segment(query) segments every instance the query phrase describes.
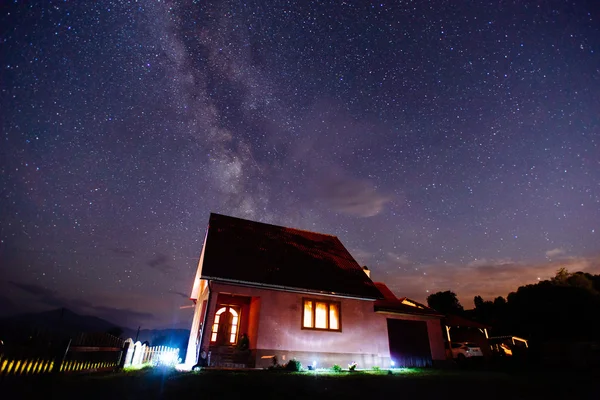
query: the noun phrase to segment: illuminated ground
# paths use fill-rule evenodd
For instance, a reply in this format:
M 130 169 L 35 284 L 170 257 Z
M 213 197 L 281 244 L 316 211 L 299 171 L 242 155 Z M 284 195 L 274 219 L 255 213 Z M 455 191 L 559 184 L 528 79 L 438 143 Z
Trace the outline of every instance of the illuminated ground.
M 555 399 L 572 398 L 597 400 L 600 392 L 600 383 L 594 379 L 592 373 L 560 373 L 512 374 L 455 370 L 447 371 L 425 370 L 409 370 L 388 375 L 387 371 L 348 373 L 290 373 L 263 371 L 238 372 L 234 371 L 206 371 L 191 373 L 147 369 L 115 374 L 61 377 L 30 378 L 0 382 L 7 399 L 17 398 L 96 399 L 183 399 L 187 398 L 210 399 L 235 399 L 239 398 L 316 399 L 334 398 L 353 399 L 420 399 L 469 398 L 481 400 L 496 399 L 529 399 L 534 398 Z

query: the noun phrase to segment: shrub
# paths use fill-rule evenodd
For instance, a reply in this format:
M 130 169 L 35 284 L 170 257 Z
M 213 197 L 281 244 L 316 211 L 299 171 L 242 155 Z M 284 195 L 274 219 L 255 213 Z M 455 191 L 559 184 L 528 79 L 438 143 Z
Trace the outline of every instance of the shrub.
M 373 366 L 373 371 L 380 371 L 380 367 L 378 366 Z
M 300 372 L 302 369 L 302 365 L 298 360 L 292 359 L 286 364 L 285 369 L 287 371 L 296 372 Z
M 342 371 L 342 367 L 340 365 L 334 364 L 331 369 L 333 370 L 331 371 L 338 373 Z

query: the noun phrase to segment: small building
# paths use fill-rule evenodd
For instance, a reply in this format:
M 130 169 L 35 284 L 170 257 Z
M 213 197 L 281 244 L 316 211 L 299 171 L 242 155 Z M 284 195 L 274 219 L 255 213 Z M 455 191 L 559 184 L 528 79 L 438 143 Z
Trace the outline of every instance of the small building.
M 488 341 L 488 331 L 491 327 L 488 325 L 453 314 L 449 314 L 441 321 L 445 325 L 446 335 L 446 340 L 448 344 L 457 343 L 468 342 L 477 344 L 480 348 L 484 356 L 488 357 L 492 355 L 492 350 Z
M 402 366 L 426 366 L 445 359 L 441 321 L 442 316 L 431 309 L 405 298 L 398 298 L 382 283 L 375 284 L 370 278 L 368 269 L 363 269 L 335 236 L 267 224 L 216 214 L 211 215 L 191 295 L 195 307 L 185 364 L 202 363 L 209 366 L 266 368 L 276 362 L 283 364 L 293 358 L 305 365 L 328 368 L 335 364 L 345 366 L 355 361 L 359 368 Z

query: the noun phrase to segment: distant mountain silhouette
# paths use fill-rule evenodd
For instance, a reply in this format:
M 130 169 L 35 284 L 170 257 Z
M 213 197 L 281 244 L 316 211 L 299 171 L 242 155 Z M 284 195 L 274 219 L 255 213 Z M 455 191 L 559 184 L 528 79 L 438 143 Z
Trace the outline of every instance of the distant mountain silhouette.
M 124 339 L 133 338 L 143 342 L 148 341 L 152 346 L 159 345 L 180 348 L 181 352 L 185 351 L 190 332 L 188 329 L 141 329 L 138 336 L 137 329 L 128 328 L 97 317 L 79 314 L 67 309 L 54 310 L 36 313 L 29 313 L 0 318 L 0 337 L 6 337 L 10 335 L 22 336 L 23 333 L 35 330 L 45 332 L 52 332 L 66 334 L 106 332 L 112 328 L 119 327 L 124 331 L 120 337 Z
M 9 329 L 37 329 L 47 331 L 71 332 L 75 333 L 82 332 L 104 332 L 119 325 L 97 317 L 84 315 L 80 315 L 70 310 L 62 308 L 45 312 L 21 314 L 0 319 L 0 330 Z

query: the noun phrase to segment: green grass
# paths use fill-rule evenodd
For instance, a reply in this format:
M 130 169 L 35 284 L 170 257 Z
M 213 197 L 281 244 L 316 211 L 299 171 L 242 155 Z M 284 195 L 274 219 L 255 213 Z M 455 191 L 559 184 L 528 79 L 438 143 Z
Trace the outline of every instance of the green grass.
M 124 367 L 123 370 L 125 372 L 130 372 L 137 371 L 145 369 L 152 368 L 152 364 L 150 363 L 144 363 L 146 364 L 142 364 L 133 366 Z
M 375 371 L 365 370 L 350 372 L 317 371 L 295 372 L 273 371 L 225 371 L 205 370 L 198 372 L 178 372 L 172 369 L 147 368 L 134 371 L 104 374 L 19 379 L 1 381 L 3 398 L 45 398 L 90 400 L 95 399 L 185 399 L 189 398 L 216 399 L 262 398 L 308 399 L 312 400 L 336 398 L 349 399 L 392 399 L 397 398 L 427 400 L 453 398 L 486 400 L 493 399 L 533 398 L 556 399 L 569 398 L 596 399 L 600 389 L 600 385 L 587 374 L 560 373 L 523 375 L 481 371 L 418 369 L 398 369 L 389 374 L 388 370 Z

